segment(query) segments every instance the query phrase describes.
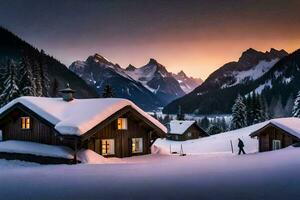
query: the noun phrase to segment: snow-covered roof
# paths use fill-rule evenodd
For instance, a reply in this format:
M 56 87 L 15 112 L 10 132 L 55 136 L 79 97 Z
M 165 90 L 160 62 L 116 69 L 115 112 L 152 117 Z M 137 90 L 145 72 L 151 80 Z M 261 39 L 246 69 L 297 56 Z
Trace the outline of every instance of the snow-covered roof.
M 116 112 L 125 107 L 129 106 L 135 110 L 156 126 L 161 130 L 166 133 L 167 131 L 166 127 L 164 126 L 158 121 L 145 112 L 129 100 L 118 98 L 105 98 L 83 99 L 75 99 L 69 102 L 64 101 L 62 98 L 34 97 L 25 96 L 15 99 L 0 109 L 0 115 L 5 111 L 16 104 L 20 103 L 34 112 L 54 125 L 56 130 L 60 133 L 64 135 L 75 135 L 79 136 L 85 133 L 109 117 Z
M 181 120 L 173 120 L 171 121 L 170 121 L 169 125 L 169 129 L 168 133 L 171 134 L 180 134 L 180 135 L 184 133 L 191 125 L 195 123 L 195 121 Z
M 292 135 L 300 139 L 300 118 L 291 117 L 289 118 L 280 118 L 269 120 L 267 124 L 271 124 L 280 128 Z M 249 135 L 253 136 L 256 135 L 256 134 L 259 129 L 255 130 L 254 131 L 254 132 Z

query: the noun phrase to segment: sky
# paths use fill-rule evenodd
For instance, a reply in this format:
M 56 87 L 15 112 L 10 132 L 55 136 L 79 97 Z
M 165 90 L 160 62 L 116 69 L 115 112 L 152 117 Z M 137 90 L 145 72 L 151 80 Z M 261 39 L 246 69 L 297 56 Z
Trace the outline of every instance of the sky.
M 189 0 L 109 0 L 105 1 L 97 0 L 41 0 L 0 0 L 0 24 L 16 34 L 39 49 L 44 49 L 48 54 L 52 55 L 68 66 L 75 60 L 84 60 L 90 55 L 98 53 L 125 68 L 130 64 L 139 67 L 145 65 L 150 58 L 154 58 L 173 72 L 185 71 L 189 76 L 204 78 L 227 62 L 237 61 L 243 51 L 249 48 L 253 48 L 264 52 L 271 48 L 282 49 L 292 52 L 300 47 L 300 0 L 199 0 L 195 1 Z

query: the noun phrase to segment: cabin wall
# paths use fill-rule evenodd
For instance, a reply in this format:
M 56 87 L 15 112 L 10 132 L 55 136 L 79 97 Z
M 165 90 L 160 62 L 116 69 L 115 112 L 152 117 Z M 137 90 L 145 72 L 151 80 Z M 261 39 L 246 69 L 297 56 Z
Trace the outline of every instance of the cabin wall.
M 130 157 L 128 156 L 147 154 L 151 153 L 150 146 L 150 129 L 144 124 L 145 122 L 139 120 L 133 119 L 125 115 L 124 117 L 128 119 L 128 130 L 117 130 L 117 120 L 112 121 L 110 124 L 100 130 L 96 131 L 95 134 L 83 143 L 83 147 L 90 149 L 102 155 L 102 150 L 101 139 L 114 139 L 115 143 L 115 155 L 111 156 L 122 157 Z M 133 154 L 131 149 L 132 145 L 131 141 L 132 138 L 143 138 L 143 152 L 141 153 Z M 100 145 L 99 149 L 95 146 Z M 97 144 L 98 141 L 100 144 Z
M 272 144 L 273 142 L 273 140 L 280 140 L 281 142 L 281 147 L 284 148 L 293 144 L 297 142 L 297 140 L 293 137 L 285 133 L 285 132 L 278 128 L 271 126 L 266 128 L 260 132 L 258 137 L 259 141 L 259 152 L 269 151 L 273 150 Z
M 3 140 L 16 140 L 36 142 L 38 143 L 54 145 L 64 145 L 68 146 L 73 147 L 72 141 L 63 140 L 62 137 L 59 137 L 53 128 L 43 122 L 35 117 L 31 114 L 25 112 L 17 109 L 7 115 L 2 121 L 6 121 L 1 126 Z M 21 129 L 21 117 L 26 117 L 30 117 L 30 129 Z

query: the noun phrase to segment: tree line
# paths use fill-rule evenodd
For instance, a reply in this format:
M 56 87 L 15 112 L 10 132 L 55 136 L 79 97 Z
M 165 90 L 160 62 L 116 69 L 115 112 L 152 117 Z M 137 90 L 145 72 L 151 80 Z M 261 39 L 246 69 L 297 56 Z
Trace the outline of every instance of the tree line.
M 22 59 L 5 59 L 0 62 L 0 82 L 2 83 L 0 87 L 0 94 L 1 107 L 14 99 L 21 96 L 49 96 L 48 92 L 49 90 L 49 79 L 48 77 L 46 63 L 43 58 L 44 53 L 45 52 L 41 51 L 42 56 L 37 59 L 31 59 L 25 55 L 20 58 Z

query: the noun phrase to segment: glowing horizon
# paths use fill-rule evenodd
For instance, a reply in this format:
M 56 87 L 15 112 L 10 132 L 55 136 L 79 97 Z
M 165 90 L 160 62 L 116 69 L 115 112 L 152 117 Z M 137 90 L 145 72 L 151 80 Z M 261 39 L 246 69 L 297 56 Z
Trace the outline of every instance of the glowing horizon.
M 231 0 L 222 1 L 214 0 L 209 1 L 201 0 L 196 1 L 190 0 L 185 1 L 175 0 L 171 2 L 155 0 L 149 1 L 107 1 L 82 1 L 78 0 L 58 2 L 29 0 L 25 1 L 5 1 L 0 4 L 0 24 L 7 28 L 36 47 L 44 50 L 68 66 L 75 60 L 84 60 L 90 55 L 98 53 L 126 68 L 129 64 L 140 67 L 146 64 L 150 58 L 154 58 L 167 67 L 168 71 L 176 73 L 182 70 L 188 75 L 205 79 L 214 71 L 229 61 L 237 61 L 243 51 L 249 48 L 253 48 L 259 51 L 268 51 L 272 48 L 285 50 L 290 53 L 300 48 L 300 14 L 298 10 L 300 2 L 296 0 L 291 0 L 287 2 L 279 0 L 262 0 L 258 2 L 250 0 L 239 1 Z

